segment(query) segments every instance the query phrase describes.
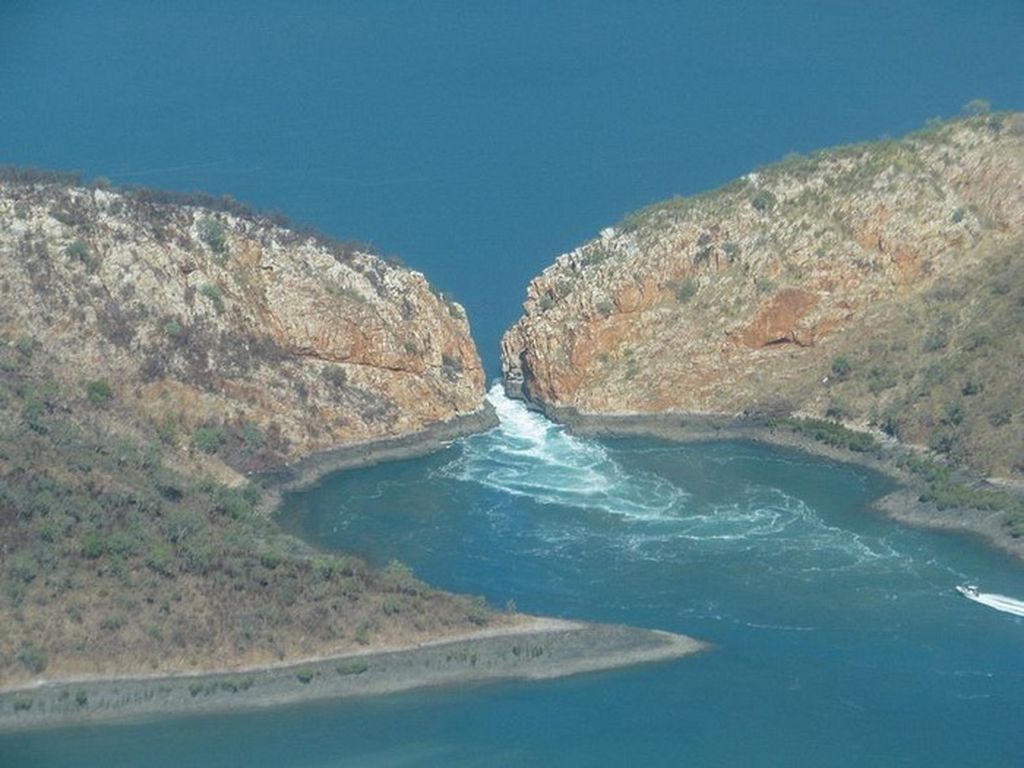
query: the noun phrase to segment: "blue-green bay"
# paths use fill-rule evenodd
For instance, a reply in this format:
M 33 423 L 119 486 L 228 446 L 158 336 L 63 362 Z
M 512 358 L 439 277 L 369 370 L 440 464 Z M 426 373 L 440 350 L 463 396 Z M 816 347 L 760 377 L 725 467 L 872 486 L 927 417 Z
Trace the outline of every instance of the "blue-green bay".
M 357 552 L 379 565 L 398 557 L 435 585 L 484 594 L 494 604 L 513 600 L 522 611 L 670 629 L 713 642 L 716 650 L 694 658 L 554 681 L 501 684 L 229 714 L 7 735 L 0 742 L 12 765 L 237 765 L 253 766 L 402 765 L 728 765 L 1013 765 L 1024 743 L 1016 721 L 1024 701 L 1024 621 L 961 599 L 952 587 L 968 579 L 1009 594 L 1024 595 L 1024 576 L 1017 565 L 971 541 L 894 525 L 869 511 L 870 500 L 889 489 L 888 481 L 865 470 L 749 443 L 682 445 L 637 439 L 594 442 L 573 437 L 493 391 L 503 426 L 426 458 L 341 473 L 286 501 L 281 522 L 322 547 Z

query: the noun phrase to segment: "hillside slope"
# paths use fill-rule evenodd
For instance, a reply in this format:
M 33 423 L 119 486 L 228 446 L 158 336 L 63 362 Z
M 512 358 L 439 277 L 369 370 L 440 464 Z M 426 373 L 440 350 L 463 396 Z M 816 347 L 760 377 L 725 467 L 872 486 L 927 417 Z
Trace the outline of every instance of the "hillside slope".
M 716 191 L 651 206 L 562 257 L 529 284 L 523 317 L 505 335 L 502 352 L 505 387 L 555 415 L 687 412 L 709 414 L 826 417 L 864 428 L 877 427 L 907 442 L 923 445 L 986 474 L 1024 481 L 1024 290 L 1024 114 L 990 114 L 941 123 L 900 140 L 869 143 L 792 158 L 750 174 Z
M 0 688 L 41 677 L 169 673 L 272 663 L 391 643 L 415 642 L 518 619 L 490 612 L 478 601 L 429 589 L 398 564 L 377 572 L 354 558 L 316 553 L 268 521 L 260 484 L 245 481 L 245 472 L 278 468 L 324 450 L 415 434 L 444 423 L 450 433 L 484 426 L 482 370 L 461 307 L 434 293 L 423 276 L 354 249 L 287 229 L 230 202 L 84 187 L 63 176 L 7 170 L 0 185 Z
M 296 232 L 230 204 L 217 211 L 187 203 L 167 202 L 159 195 L 23 180 L 13 171 L 0 186 L 0 284 L 5 300 L 0 307 L 0 333 L 47 359 L 57 379 L 84 402 L 91 396 L 109 400 L 105 407 L 119 427 L 156 427 L 242 470 L 263 469 L 338 445 L 405 434 L 481 409 L 484 377 L 463 308 L 433 291 L 422 274 L 392 265 L 356 248 Z

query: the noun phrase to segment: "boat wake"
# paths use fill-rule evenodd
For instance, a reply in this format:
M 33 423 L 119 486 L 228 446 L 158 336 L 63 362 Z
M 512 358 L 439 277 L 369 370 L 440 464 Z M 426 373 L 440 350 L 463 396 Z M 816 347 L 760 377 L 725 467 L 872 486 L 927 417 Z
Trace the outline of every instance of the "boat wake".
M 1024 617 L 1024 602 L 1001 594 L 979 592 L 975 586 L 958 586 L 957 589 L 962 595 L 975 602 L 1005 613 Z

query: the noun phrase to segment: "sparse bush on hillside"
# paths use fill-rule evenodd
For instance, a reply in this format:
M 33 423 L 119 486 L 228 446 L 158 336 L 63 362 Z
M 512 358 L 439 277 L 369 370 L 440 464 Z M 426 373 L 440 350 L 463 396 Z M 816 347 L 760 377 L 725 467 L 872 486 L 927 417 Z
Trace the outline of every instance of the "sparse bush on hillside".
M 751 205 L 758 211 L 762 213 L 770 212 L 776 205 L 777 201 L 775 195 L 770 191 L 766 189 L 760 189 L 751 200 Z
M 85 267 L 87 271 L 91 272 L 95 270 L 97 263 L 91 252 L 87 243 L 79 237 L 65 248 L 65 255 L 70 259 L 82 263 Z
M 697 282 L 690 277 L 673 285 L 675 297 L 681 303 L 686 303 L 696 295 L 698 288 Z
M 792 417 L 780 421 L 776 423 L 827 445 L 860 453 L 871 452 L 878 448 L 878 443 L 870 434 L 849 429 L 836 422 L 818 419 Z
M 223 293 L 218 285 L 210 283 L 204 283 L 199 290 L 200 294 L 210 300 L 218 314 L 222 313 L 224 309 Z
M 218 453 L 225 443 L 227 438 L 223 428 L 208 426 L 198 428 L 194 433 L 192 439 L 192 444 L 195 449 L 203 453 L 212 455 Z
M 852 367 L 849 359 L 845 356 L 839 356 L 834 359 L 831 364 L 831 371 L 832 375 L 841 380 L 849 376 Z
M 219 220 L 210 216 L 199 219 L 197 226 L 197 231 L 200 238 L 215 254 L 221 255 L 226 253 L 228 249 L 227 240 L 227 231 L 225 225 Z
M 17 654 L 17 661 L 23 665 L 34 674 L 40 674 L 46 669 L 49 663 L 48 656 L 45 651 L 33 644 L 26 644 L 21 647 Z
M 101 407 L 106 405 L 113 399 L 114 393 L 109 383 L 104 380 L 96 380 L 87 382 L 85 386 L 88 400 L 92 405 Z
M 311 553 L 258 512 L 263 494 L 255 484 L 230 489 L 199 473 L 182 473 L 162 464 L 163 445 L 154 422 L 147 442 L 137 442 L 97 426 L 94 410 L 83 405 L 77 389 L 67 394 L 36 371 L 41 351 L 33 346 L 32 361 L 27 365 L 13 340 L 0 338 L 0 563 L 0 680 L 23 680 L 61 662 L 83 667 L 116 663 L 127 671 L 149 671 L 153 658 L 164 671 L 186 657 L 201 667 L 224 661 L 209 654 L 230 651 L 273 659 L 299 656 L 347 637 L 354 643 L 392 630 L 464 629 L 489 618 L 465 598 L 434 592 L 397 566 L 380 573 L 351 557 Z M 259 445 L 264 437 L 242 422 L 232 443 Z M 179 419 L 166 417 L 177 435 Z M 39 632 L 38 621 L 55 630 Z M 220 443 L 213 425 L 211 445 Z M 389 612 L 381 611 L 390 596 Z

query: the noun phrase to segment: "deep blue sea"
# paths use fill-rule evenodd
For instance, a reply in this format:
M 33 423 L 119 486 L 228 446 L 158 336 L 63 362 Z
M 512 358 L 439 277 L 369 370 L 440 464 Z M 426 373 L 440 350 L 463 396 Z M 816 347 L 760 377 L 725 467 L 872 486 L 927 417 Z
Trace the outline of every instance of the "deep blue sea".
M 956 115 L 967 101 L 983 97 L 999 108 L 1024 109 L 1024 2 L 1017 0 L 516 0 L 324 2 L 320 0 L 0 0 L 0 162 L 75 170 L 125 183 L 228 194 L 263 208 L 280 209 L 341 239 L 360 239 L 403 259 L 466 305 L 488 369 L 497 374 L 497 339 L 518 316 L 527 281 L 555 258 L 637 208 L 667 197 L 706 190 L 790 153 L 906 133 L 932 117 Z
M 1024 109 L 1024 1 L 1014 0 L 739 0 L 655 2 L 417 2 L 0 0 L 0 162 L 75 170 L 125 183 L 227 194 L 400 257 L 467 306 L 487 369 L 495 374 L 499 334 L 517 317 L 527 281 L 555 257 L 636 208 L 674 194 L 704 190 L 792 152 L 904 133 L 980 97 L 1000 108 Z M 281 521 L 320 546 L 354 551 L 379 564 L 398 557 L 431 583 L 542 613 L 681 631 L 716 643 L 715 652 L 677 662 L 537 683 L 510 683 L 220 715 L 0 735 L 0 768 L 28 766 L 482 766 L 501 765 L 888 766 L 1024 766 L 1024 621 L 958 598 L 951 587 L 970 579 L 993 591 L 1024 597 L 1024 569 L 970 540 L 892 526 L 866 509 L 887 483 L 864 471 L 742 442 L 684 447 L 646 440 L 578 441 L 496 395 L 503 427 L 429 457 L 337 475 L 288 502 Z

